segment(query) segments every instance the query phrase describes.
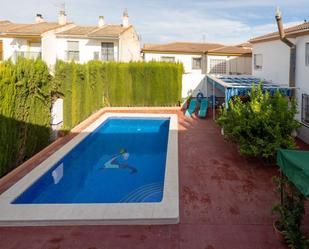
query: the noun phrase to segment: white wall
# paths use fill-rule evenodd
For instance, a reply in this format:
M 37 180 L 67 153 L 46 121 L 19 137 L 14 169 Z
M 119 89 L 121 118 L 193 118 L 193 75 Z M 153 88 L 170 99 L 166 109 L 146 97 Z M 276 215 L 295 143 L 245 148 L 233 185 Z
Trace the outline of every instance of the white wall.
M 30 50 L 28 45 L 28 41 L 26 39 L 16 38 L 3 38 L 3 59 L 6 60 L 12 58 L 13 58 L 14 52 L 17 51 L 23 51 L 25 52 Z
M 48 33 L 46 33 L 42 38 L 42 59 L 45 61 L 49 68 L 53 68 L 52 67 L 56 62 L 57 44 L 56 37 L 54 33 L 50 32 Z
M 104 40 L 87 39 L 66 38 L 62 38 L 58 37 L 57 40 L 57 50 L 56 54 L 58 59 L 66 61 L 67 57 L 66 53 L 68 49 L 68 41 L 78 41 L 79 43 L 79 54 L 80 58 L 79 62 L 81 63 L 85 63 L 89 61 L 94 59 L 94 52 L 99 52 L 101 55 L 101 43 L 104 42 L 113 42 L 114 44 L 114 55 L 115 61 L 118 61 L 118 40 Z
M 207 89 L 206 80 L 205 74 L 194 74 L 190 73 L 188 74 L 183 74 L 182 79 L 182 98 L 186 98 L 188 95 L 189 91 L 193 91 L 192 95 L 195 97 L 200 90 L 206 98 Z
M 192 58 L 202 58 L 202 55 L 186 54 L 181 54 L 161 53 L 153 53 L 145 52 L 144 55 L 144 59 L 146 62 L 154 60 L 155 61 L 161 61 L 161 57 L 175 57 L 175 61 L 183 64 L 185 73 L 194 73 L 201 74 L 202 72 L 202 70 L 196 70 L 192 69 Z
M 114 60 L 117 61 L 129 62 L 130 61 L 140 61 L 140 43 L 139 38 L 133 27 L 127 31 L 122 34 L 119 38 L 92 39 L 84 38 L 78 38 L 70 37 L 72 38 L 56 37 L 52 38 L 52 34 L 46 34 L 46 42 L 47 46 L 51 48 L 49 52 L 46 53 L 46 60 L 51 64 L 55 64 L 56 58 L 64 61 L 67 59 L 68 41 L 79 41 L 79 63 L 85 63 L 94 59 L 94 53 L 98 52 L 101 58 L 101 42 L 110 42 L 114 43 Z M 51 55 L 54 54 L 55 56 Z
M 297 116 L 298 120 L 301 120 L 301 115 L 302 97 L 302 93 L 309 94 L 309 66 L 306 66 L 305 61 L 305 44 L 309 42 L 309 35 L 305 36 L 297 37 L 296 40 L 296 46 L 297 50 L 296 59 L 296 87 L 300 89 L 296 91 L 298 92 L 297 93 L 298 107 L 299 113 Z
M 119 60 L 123 62 L 138 61 L 142 60 L 141 59 L 141 49 L 140 40 L 138 35 L 133 27 L 132 27 L 121 35 L 119 41 Z
M 275 40 L 277 41 L 272 41 L 254 44 L 253 43 L 252 62 L 252 69 L 253 75 L 258 77 L 268 79 L 266 80 L 271 80 L 278 84 L 289 84 L 289 70 L 290 56 L 289 47 L 280 40 Z M 262 54 L 263 59 L 262 69 L 254 69 L 254 54 Z
M 275 40 L 277 41 L 272 41 L 255 44 L 253 44 L 253 54 L 263 54 L 263 66 L 262 70 L 255 70 L 252 62 L 253 75 L 273 81 L 279 84 L 289 84 L 289 72 L 290 54 L 289 47 L 280 40 Z M 306 66 L 305 61 L 305 43 L 309 43 L 309 35 L 298 37 L 292 40 L 296 45 L 296 86 L 297 88 L 296 93 L 298 113 L 296 116 L 297 120 L 301 121 L 302 95 L 304 93 L 309 94 L 309 66 Z M 299 134 L 300 138 L 309 144 L 309 128 L 304 126 L 300 128 Z
M 60 28 L 59 28 L 46 32 L 42 35 L 42 59 L 46 62 L 50 69 L 51 69 L 56 62 L 57 58 L 57 41 L 56 34 L 57 32 L 61 32 L 69 29 L 75 26 L 74 24 L 69 24 L 65 26 Z
M 262 69 L 258 70 L 254 69 L 254 61 L 252 64 L 253 75 L 259 77 L 274 81 L 276 83 L 289 85 L 289 73 L 290 55 L 290 51 L 289 47 L 280 40 L 264 42 L 263 43 L 253 44 L 253 54 L 263 54 L 263 62 Z M 305 93 L 309 94 L 309 67 L 305 65 L 305 43 L 309 41 L 309 35 L 305 36 L 295 38 L 293 41 L 296 45 L 297 50 L 296 59 L 296 87 L 300 89 L 296 91 L 298 103 L 298 109 L 299 113 L 296 116 L 298 120 L 301 120 L 301 94 Z

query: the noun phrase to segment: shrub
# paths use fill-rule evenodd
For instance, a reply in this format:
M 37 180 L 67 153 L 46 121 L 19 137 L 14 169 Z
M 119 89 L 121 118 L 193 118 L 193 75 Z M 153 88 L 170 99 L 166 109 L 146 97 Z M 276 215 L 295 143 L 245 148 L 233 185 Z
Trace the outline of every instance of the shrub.
M 278 148 L 293 148 L 295 144 L 292 132 L 299 127 L 299 123 L 294 118 L 296 112 L 296 103 L 294 100 L 290 101 L 278 91 L 272 96 L 267 91 L 264 93 L 261 85 L 257 87 L 254 87 L 249 95 L 250 101 L 244 102 L 238 97 L 236 97 L 230 101 L 228 107 L 221 110 L 218 122 L 224 129 L 225 137 L 238 144 L 240 153 L 247 156 L 251 156 L 267 158 L 273 158 Z
M 19 58 L 15 65 L 8 61 L 0 64 L 0 156 L 0 177 L 25 160 L 29 158 L 43 148 L 49 143 L 50 129 L 51 88 L 51 78 L 46 64 L 40 60 L 28 60 Z
M 289 246 L 291 248 L 303 249 L 308 248 L 308 241 L 306 237 L 302 234 L 300 230 L 301 222 L 305 212 L 304 203 L 305 198 L 301 192 L 296 188 L 294 184 L 289 181 L 286 177 L 274 177 L 273 181 L 276 186 L 275 191 L 282 196 L 281 202 L 274 205 L 272 209 L 273 212 L 279 215 L 278 219 L 276 223 L 277 229 L 279 229 L 282 233 L 286 242 Z

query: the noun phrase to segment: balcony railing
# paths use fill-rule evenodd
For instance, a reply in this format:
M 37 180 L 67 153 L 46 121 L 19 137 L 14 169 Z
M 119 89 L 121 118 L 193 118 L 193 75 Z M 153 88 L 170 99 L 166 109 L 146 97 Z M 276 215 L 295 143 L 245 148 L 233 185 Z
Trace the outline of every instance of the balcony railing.
M 34 59 L 41 58 L 41 52 L 24 51 L 15 51 L 13 56 L 15 60 L 19 57 L 27 58 L 28 59 Z
M 80 55 L 79 51 L 66 51 L 65 60 L 68 61 L 74 61 L 78 62 L 80 59 Z

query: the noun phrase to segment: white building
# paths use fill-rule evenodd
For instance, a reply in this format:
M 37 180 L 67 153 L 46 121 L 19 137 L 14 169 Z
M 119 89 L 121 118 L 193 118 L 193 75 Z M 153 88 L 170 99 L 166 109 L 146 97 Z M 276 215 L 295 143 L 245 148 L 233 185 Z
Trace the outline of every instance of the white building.
M 253 50 L 253 57 L 254 57 L 252 65 L 253 75 L 263 78 L 274 81 L 275 83 L 289 85 L 290 77 L 290 48 L 284 43 L 280 39 L 278 32 L 268 34 L 250 40 Z M 305 21 L 305 23 L 285 29 L 286 36 L 296 47 L 296 59 L 295 64 L 296 68 L 295 73 L 295 86 L 297 87 L 296 94 L 298 109 L 297 119 L 303 124 L 299 132 L 299 137 L 306 142 L 309 143 L 309 86 L 308 82 L 309 76 L 309 23 Z
M 40 57 L 46 52 L 42 50 L 42 45 L 44 33 L 49 32 L 58 32 L 64 30 L 73 26 L 72 24 L 56 22 L 45 22 L 42 16 L 39 13 L 36 17 L 36 22 L 33 24 L 20 24 L 12 23 L 8 21 L 4 21 L 0 22 L 0 54 L 2 54 L 0 60 L 4 60 L 11 59 L 15 60 L 19 56 L 30 58 L 35 58 Z
M 193 95 L 200 91 L 206 95 L 207 87 L 205 76 L 207 74 L 242 74 L 251 75 L 251 49 L 250 44 L 247 43 L 234 46 L 227 46 L 215 43 L 198 43 L 176 42 L 171 44 L 156 45 L 146 44 L 142 50 L 143 56 L 145 61 L 160 61 L 179 62 L 183 64 L 185 73 L 183 76 L 182 97 L 186 97 L 190 90 L 194 90 Z
M 139 37 L 133 26 L 129 24 L 129 18 L 126 10 L 123 14 L 122 25 L 115 25 L 105 24 L 103 16 L 99 17 L 97 26 L 80 26 L 67 22 L 65 11 L 60 11 L 58 23 L 53 23 L 45 22 L 41 15 L 37 15 L 35 24 L 15 24 L 8 22 L 0 22 L 0 52 L 0 56 L 2 46 L 2 59 L 14 59 L 18 56 L 33 58 L 41 57 L 49 66 L 53 66 L 57 59 L 68 61 L 73 60 L 77 62 L 84 63 L 90 60 L 115 61 L 120 61 L 124 62 L 140 60 L 140 42 Z

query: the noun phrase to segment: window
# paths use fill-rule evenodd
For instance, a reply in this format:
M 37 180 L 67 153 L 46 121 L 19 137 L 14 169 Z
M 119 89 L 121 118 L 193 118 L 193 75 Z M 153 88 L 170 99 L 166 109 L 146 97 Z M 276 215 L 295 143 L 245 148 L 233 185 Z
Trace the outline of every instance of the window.
M 305 46 L 305 65 L 308 66 L 309 66 L 309 43 L 306 43 Z
M 302 110 L 301 114 L 302 118 L 301 118 L 303 123 L 307 125 L 309 125 L 309 95 L 307 94 L 302 94 Z
M 197 70 L 201 69 L 201 58 L 192 58 L 192 69 Z
M 101 43 L 101 48 L 102 58 L 100 58 L 104 61 L 114 61 L 114 43 Z
M 29 51 L 28 51 L 24 53 L 24 57 L 27 58 L 32 59 L 41 58 L 41 43 L 31 42 L 29 44 Z
M 259 70 L 263 69 L 262 68 L 263 60 L 262 54 L 254 54 L 254 69 Z
M 226 74 L 227 70 L 227 63 L 225 59 L 210 59 L 209 64 L 210 67 L 209 72 L 212 74 Z
M 67 44 L 68 45 L 67 58 L 68 61 L 74 60 L 75 61 L 79 61 L 79 42 L 77 41 L 68 41 Z
M 99 60 L 99 52 L 94 52 L 93 60 L 94 59 L 95 60 Z
M 162 56 L 160 60 L 163 62 L 175 62 L 175 57 L 167 56 Z

